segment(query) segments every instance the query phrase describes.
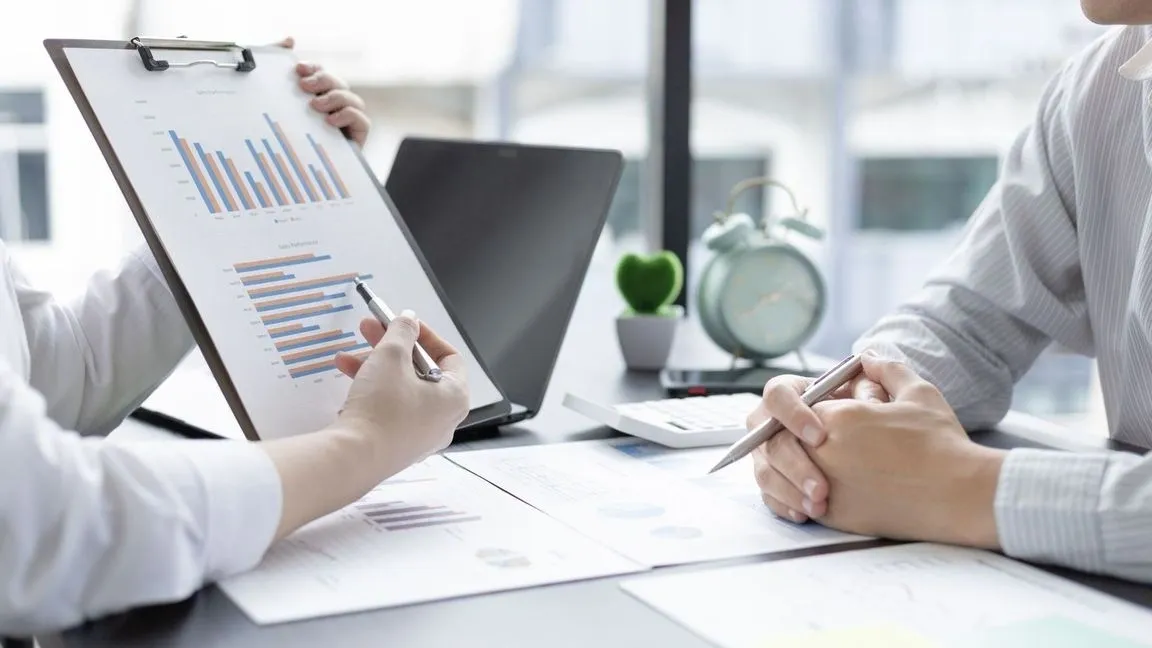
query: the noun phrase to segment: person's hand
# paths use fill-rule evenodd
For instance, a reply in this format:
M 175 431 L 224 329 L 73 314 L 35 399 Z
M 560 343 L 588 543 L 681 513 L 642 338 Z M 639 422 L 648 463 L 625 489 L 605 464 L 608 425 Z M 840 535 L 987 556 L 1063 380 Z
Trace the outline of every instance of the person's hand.
M 365 103 L 359 95 L 349 89 L 348 84 L 341 79 L 327 72 L 318 64 L 300 61 L 295 68 L 299 85 L 305 91 L 315 96 L 309 102 L 312 108 L 325 115 L 327 123 L 342 129 L 347 136 L 363 147 L 370 131 L 371 123 L 365 112 Z M 294 39 L 286 38 L 277 44 L 288 49 L 294 47 Z
M 463 358 L 455 349 L 428 327 L 418 322 L 410 311 L 405 311 L 386 328 L 376 319 L 364 319 L 360 326 L 361 333 L 374 348 L 366 357 L 342 353 L 335 358 L 339 370 L 353 379 L 345 404 L 339 415 L 339 424 L 379 440 L 386 474 L 392 474 L 446 447 L 450 443 L 456 427 L 469 413 L 469 399 Z M 413 365 L 413 350 L 417 339 L 442 370 L 441 381 L 432 382 L 419 378 Z
M 800 523 L 824 515 L 829 488 L 827 479 L 807 455 L 806 448 L 818 446 L 826 437 L 821 421 L 801 399 L 802 392 L 812 382 L 811 378 L 790 375 L 773 378 L 766 384 L 760 404 L 747 418 L 747 428 L 751 430 L 770 417 L 778 419 L 790 433 L 779 433 L 753 452 L 756 481 L 761 489 L 763 502 L 778 516 Z M 889 397 L 881 386 L 863 374 L 834 393 L 832 398 L 841 399 L 851 398 L 872 402 L 887 402 Z
M 849 400 L 818 402 L 813 409 L 828 434 L 824 444 L 806 451 L 830 482 L 827 510 L 817 518 L 825 525 L 850 532 L 899 539 L 934 541 L 996 549 L 998 544 L 994 512 L 994 498 L 1004 453 L 972 443 L 941 393 L 902 363 L 865 355 L 864 373 L 893 396 L 890 403 L 871 403 Z

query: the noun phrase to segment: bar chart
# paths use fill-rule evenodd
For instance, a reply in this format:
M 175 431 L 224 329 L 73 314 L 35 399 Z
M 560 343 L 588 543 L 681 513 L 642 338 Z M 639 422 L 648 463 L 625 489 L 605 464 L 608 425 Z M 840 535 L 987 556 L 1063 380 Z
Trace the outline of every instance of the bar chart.
M 241 161 L 219 149 L 207 150 L 202 142 L 188 140 L 172 128 L 167 131 L 168 137 L 178 153 L 185 169 L 209 213 L 219 214 L 258 209 L 337 201 L 350 198 L 350 193 L 327 151 L 311 134 L 304 134 L 307 145 L 302 155 L 287 132 L 267 112 L 262 116 L 268 130 L 262 137 L 246 138 L 234 148 L 241 153 Z
M 331 258 L 329 254 L 302 253 L 292 255 L 235 263 L 232 268 L 289 374 L 294 380 L 335 370 L 334 358 L 339 352 L 366 353 L 369 346 L 354 332 L 330 324 L 331 316 L 354 309 L 350 287 L 358 276 L 362 280 L 370 279 L 371 275 L 349 272 L 329 274 Z
M 359 512 L 374 524 L 388 531 L 400 531 L 480 521 L 482 516 L 454 509 L 449 506 L 412 503 L 401 501 L 379 501 L 377 502 L 362 502 L 355 505 Z

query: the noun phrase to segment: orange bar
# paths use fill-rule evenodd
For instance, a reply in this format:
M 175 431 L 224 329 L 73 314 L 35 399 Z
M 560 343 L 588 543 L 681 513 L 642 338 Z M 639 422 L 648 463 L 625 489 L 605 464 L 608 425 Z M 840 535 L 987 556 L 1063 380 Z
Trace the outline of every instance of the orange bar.
M 277 314 L 264 316 L 261 318 L 262 322 L 266 323 L 284 318 L 287 318 L 299 315 L 306 315 L 312 313 L 328 310 L 331 306 L 327 304 L 320 304 L 322 305 L 308 307 L 290 311 L 285 311 Z
M 258 180 L 255 184 L 257 192 L 261 200 L 263 205 L 272 206 L 273 202 L 269 197 L 263 185 Z
M 303 324 L 297 323 L 287 325 L 268 329 L 269 334 L 275 334 L 284 333 L 296 330 L 303 328 Z
M 212 190 L 212 186 L 205 177 L 200 167 L 198 156 L 194 155 L 190 147 L 184 138 L 179 138 L 179 144 L 186 157 L 190 162 L 199 181 L 203 187 L 215 212 L 219 212 L 224 211 L 218 201 Z
M 318 362 L 289 368 L 289 374 L 293 376 L 299 373 L 305 372 L 314 369 L 332 367 L 336 366 L 333 360 L 329 359 Z
M 235 211 L 239 211 L 243 208 L 233 195 L 229 188 L 229 181 L 220 170 L 215 160 L 211 155 L 206 155 L 209 171 L 218 182 L 227 202 L 235 206 Z
M 306 293 L 292 297 L 288 297 L 265 301 L 257 302 L 256 305 L 260 307 L 280 305 L 293 303 L 298 301 L 310 299 L 318 297 L 323 297 L 324 293 L 322 292 L 316 292 L 312 293 Z
M 330 352 L 336 352 L 340 350 L 361 344 L 358 340 L 353 339 L 331 345 L 295 352 L 282 356 L 282 359 L 287 362 L 311 355 Z
M 288 182 L 289 189 L 293 196 L 299 198 L 299 202 L 306 202 L 307 196 L 301 190 L 293 177 L 294 174 L 290 165 L 285 162 L 282 155 L 276 153 L 273 158 L 277 163 L 278 167 L 284 169 Z
M 297 155 L 293 146 L 281 128 L 278 122 L 274 122 L 273 127 L 276 133 L 280 136 L 281 140 L 294 164 L 294 166 L 307 188 L 309 193 L 304 196 L 310 195 L 316 197 L 318 202 L 322 197 L 318 193 L 307 173 L 307 167 L 303 165 Z
M 233 268 L 238 271 L 242 271 L 246 268 L 255 267 L 272 263 L 288 262 L 306 259 L 315 256 L 311 253 L 274 258 L 271 258 L 234 264 Z
M 342 197 L 349 197 L 350 195 L 336 168 L 332 163 L 326 151 L 322 145 L 318 144 L 316 146 L 325 164 L 326 168 L 331 170 L 331 173 Z
M 278 181 L 276 170 L 271 168 L 263 152 L 258 152 L 257 155 L 260 165 L 264 173 L 271 182 L 271 189 L 276 197 L 277 201 L 280 205 L 286 205 L 292 201 L 290 197 L 286 196 Z
M 241 193 L 246 203 L 252 206 L 252 210 L 260 206 L 254 201 L 248 189 L 244 183 L 244 176 L 239 173 L 232 159 L 230 157 L 226 159 L 227 166 L 233 177 L 235 177 Z
M 332 191 L 330 186 L 322 174 L 317 171 L 317 175 L 316 177 L 322 188 L 324 197 L 331 196 L 330 200 L 335 200 L 340 198 L 340 196 Z
M 332 330 L 313 334 L 301 337 L 295 337 L 275 345 L 278 350 L 286 346 L 294 345 L 299 343 L 306 342 L 342 333 L 340 330 Z
M 303 288 L 336 280 L 350 280 L 358 276 L 356 272 L 304 281 L 286 284 L 278 284 L 273 286 L 249 290 L 248 294 L 250 298 L 257 298 L 264 294 L 281 290 L 296 288 Z
M 281 271 L 272 271 L 274 272 L 260 273 L 252 275 L 246 275 L 242 280 L 257 280 L 280 277 L 284 276 L 284 273 Z

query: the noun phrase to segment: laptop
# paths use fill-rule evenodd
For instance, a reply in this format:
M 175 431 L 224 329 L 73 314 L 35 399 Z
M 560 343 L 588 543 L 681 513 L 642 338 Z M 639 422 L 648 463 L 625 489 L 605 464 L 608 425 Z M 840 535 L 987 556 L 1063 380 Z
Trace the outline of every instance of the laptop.
M 408 137 L 400 144 L 385 187 L 440 284 L 461 328 L 512 405 L 508 414 L 484 421 L 485 429 L 529 419 L 539 411 L 595 247 L 605 222 L 624 165 L 620 152 L 612 151 Z M 196 351 L 133 413 L 136 418 L 193 436 L 217 436 L 245 438 L 201 355 Z
M 512 404 L 512 411 L 497 422 L 498 426 L 530 418 L 539 411 L 598 239 L 604 226 L 623 168 L 623 156 L 617 151 L 409 137 L 401 143 L 385 185 L 388 192 L 438 280 L 460 324 L 495 381 Z

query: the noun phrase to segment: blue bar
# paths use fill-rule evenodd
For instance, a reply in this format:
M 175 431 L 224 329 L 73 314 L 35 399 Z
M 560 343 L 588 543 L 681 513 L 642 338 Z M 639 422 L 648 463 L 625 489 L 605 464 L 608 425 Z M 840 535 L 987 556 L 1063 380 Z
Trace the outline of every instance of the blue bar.
M 303 356 L 284 362 L 285 365 L 289 365 L 317 360 L 329 356 L 334 356 L 340 352 L 349 352 L 361 349 L 367 348 L 371 345 L 365 342 L 336 350 L 321 351 Z
M 335 307 L 325 310 L 303 314 L 284 317 L 273 318 L 264 322 L 265 326 L 273 326 L 297 320 L 310 318 L 350 310 L 354 307 L 351 305 L 346 305 Z
M 257 302 L 256 309 L 257 312 L 263 312 L 287 308 L 335 299 L 346 297 L 346 293 L 338 293 L 325 295 L 304 299 L 296 300 L 279 304 L 267 305 L 261 305 Z
M 295 157 L 291 154 L 289 145 L 275 127 L 275 123 L 267 113 L 264 113 L 265 120 L 273 131 L 274 135 L 284 151 L 284 156 L 295 171 L 300 180 L 303 190 L 307 195 L 310 201 L 317 203 L 318 199 L 309 187 L 309 182 L 303 170 L 299 165 Z
M 275 339 L 297 335 L 318 330 L 320 329 L 320 325 L 312 325 L 290 331 L 286 331 L 274 334 L 270 334 L 270 338 Z
M 250 299 L 261 299 L 278 295 L 289 294 L 293 292 L 307 291 L 325 287 L 354 283 L 354 279 L 341 279 L 299 287 L 285 288 L 281 290 L 267 292 L 256 295 L 249 294 Z
M 333 200 L 334 198 L 327 188 L 318 171 L 313 164 L 309 164 L 308 166 L 317 184 L 324 196 L 326 200 Z
M 319 367 L 305 371 L 293 373 L 290 375 L 294 378 L 300 378 L 315 374 L 327 372 L 336 369 L 336 365 L 332 364 L 324 367 Z
M 275 184 L 269 172 L 261 162 L 255 147 L 250 139 L 245 140 L 248 149 L 255 163 L 260 170 L 266 182 L 268 193 L 282 206 L 287 203 L 281 201 L 280 192 L 275 191 Z M 274 164 L 274 160 L 269 160 L 267 164 Z
M 295 189 L 294 184 L 288 174 L 287 170 L 276 157 L 267 139 L 262 139 L 262 142 L 269 156 L 270 163 L 274 165 L 279 173 L 289 194 L 297 204 L 304 202 Z
M 278 348 L 279 351 L 284 352 L 305 347 L 334 341 L 347 338 L 354 337 L 354 333 L 349 332 L 343 333 L 337 332 L 329 335 L 303 342 L 288 344 Z
M 244 209 L 248 210 L 254 208 L 245 197 L 242 185 L 239 178 L 233 173 L 231 167 L 227 164 L 227 160 L 221 151 L 217 150 L 216 155 L 224 174 L 229 178 L 237 195 Z
M 250 185 L 252 192 L 257 200 L 260 202 L 261 206 L 266 208 L 270 206 L 261 194 L 251 173 L 245 170 L 244 174 Z
M 192 164 L 192 160 L 187 155 L 184 150 L 180 145 L 177 133 L 173 130 L 168 130 L 169 134 L 187 169 L 207 208 L 210 213 L 217 213 L 212 205 L 206 189 L 201 182 Z
M 337 175 L 332 167 L 329 163 L 325 155 L 322 154 L 318 145 L 310 133 L 306 136 L 331 179 L 334 190 L 340 193 L 341 198 L 347 199 L 348 197 L 341 188 L 341 183 L 337 181 Z
M 208 175 L 228 210 L 229 211 L 237 211 L 236 207 L 232 203 L 220 182 L 212 171 L 208 157 L 199 143 L 194 143 L 194 146 L 205 168 L 205 173 Z
M 270 270 L 288 266 L 304 264 L 313 262 L 331 260 L 331 255 L 322 255 L 304 259 L 272 262 L 255 266 L 250 266 L 241 270 L 237 270 L 238 273 L 243 273 Z
M 292 274 L 287 274 L 281 277 L 275 277 L 259 279 L 245 279 L 241 281 L 244 286 L 250 286 L 294 279 L 296 276 Z

